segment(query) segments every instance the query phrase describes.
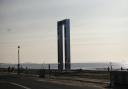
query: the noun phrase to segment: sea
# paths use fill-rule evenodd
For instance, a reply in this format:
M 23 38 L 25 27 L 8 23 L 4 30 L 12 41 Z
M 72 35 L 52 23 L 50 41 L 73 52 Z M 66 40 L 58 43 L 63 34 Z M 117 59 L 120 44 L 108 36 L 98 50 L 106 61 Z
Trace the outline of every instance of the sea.
M 128 69 L 128 66 L 126 64 L 116 63 L 71 63 L 71 69 L 76 69 L 91 70 L 107 70 L 108 66 L 109 68 L 113 67 L 111 68 L 117 70 L 121 69 L 121 67 L 125 69 Z M 23 68 L 32 69 L 48 69 L 50 65 L 50 69 L 58 69 L 58 64 L 53 63 L 49 64 L 51 63 L 47 64 L 43 64 L 29 63 L 23 63 L 19 65 Z M 10 67 L 8 66 L 13 67 L 17 68 L 17 64 L 2 63 L 0 63 L 0 68 L 7 68 Z M 65 69 L 65 66 L 64 67 Z

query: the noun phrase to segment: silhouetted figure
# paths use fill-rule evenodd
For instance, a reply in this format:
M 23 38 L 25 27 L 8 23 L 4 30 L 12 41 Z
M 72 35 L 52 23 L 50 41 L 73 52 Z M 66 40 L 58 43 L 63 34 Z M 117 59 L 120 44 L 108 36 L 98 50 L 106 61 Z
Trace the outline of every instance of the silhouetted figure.
M 51 72 L 51 68 L 50 63 L 48 66 L 49 70 L 49 75 Z
M 110 68 L 112 72 L 113 67 L 112 62 L 110 62 Z
M 8 70 L 8 72 L 10 72 L 10 68 L 11 69 L 9 65 Z
M 110 69 L 110 68 L 108 67 L 107 69 L 109 73 Z
M 122 72 L 123 68 L 121 65 L 121 70 Z
M 11 72 L 14 72 L 14 67 L 12 67 L 11 70 Z
M 48 68 L 49 77 L 50 79 L 51 69 L 50 65 L 49 63 Z

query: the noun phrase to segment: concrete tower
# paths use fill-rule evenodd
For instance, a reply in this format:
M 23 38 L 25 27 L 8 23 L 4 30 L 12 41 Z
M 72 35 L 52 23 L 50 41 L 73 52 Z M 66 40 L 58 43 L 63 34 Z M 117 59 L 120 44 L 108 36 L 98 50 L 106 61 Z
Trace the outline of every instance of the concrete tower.
M 57 25 L 58 39 L 58 70 L 61 71 L 63 70 L 63 39 L 65 43 L 64 45 L 65 51 L 65 56 L 64 54 L 65 58 L 65 69 L 66 71 L 70 70 L 70 66 L 71 68 L 70 63 L 70 20 L 69 19 L 65 19 L 61 21 L 59 21 L 58 20 Z M 63 37 L 63 33 L 64 35 L 64 40 Z M 63 31 L 63 29 L 64 30 L 64 34 Z M 63 28 L 64 25 L 64 29 Z

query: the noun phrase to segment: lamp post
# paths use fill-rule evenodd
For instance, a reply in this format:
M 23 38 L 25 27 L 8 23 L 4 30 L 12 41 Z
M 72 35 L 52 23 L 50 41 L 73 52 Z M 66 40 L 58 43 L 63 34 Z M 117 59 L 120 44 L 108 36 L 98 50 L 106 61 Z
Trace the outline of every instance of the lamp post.
M 19 50 L 20 52 L 20 46 L 18 44 L 18 61 L 17 70 L 18 68 L 17 74 L 20 74 L 20 55 Z

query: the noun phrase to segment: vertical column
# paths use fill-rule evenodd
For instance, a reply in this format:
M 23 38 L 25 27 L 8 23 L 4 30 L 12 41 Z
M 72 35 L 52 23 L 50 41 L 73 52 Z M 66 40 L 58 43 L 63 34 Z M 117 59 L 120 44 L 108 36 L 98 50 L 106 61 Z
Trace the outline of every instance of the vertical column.
M 70 70 L 70 20 L 68 19 L 65 20 L 65 27 L 64 28 L 65 32 L 64 30 L 65 34 L 65 67 L 66 71 Z
M 61 71 L 63 70 L 63 33 L 61 23 L 58 22 L 57 25 L 58 39 L 58 70 Z
M 20 74 L 20 56 L 19 49 L 20 51 L 20 46 L 18 46 L 18 61 L 17 70 L 17 74 Z

